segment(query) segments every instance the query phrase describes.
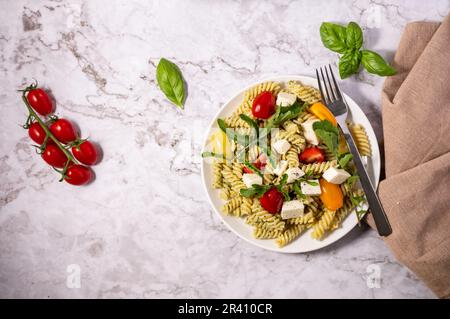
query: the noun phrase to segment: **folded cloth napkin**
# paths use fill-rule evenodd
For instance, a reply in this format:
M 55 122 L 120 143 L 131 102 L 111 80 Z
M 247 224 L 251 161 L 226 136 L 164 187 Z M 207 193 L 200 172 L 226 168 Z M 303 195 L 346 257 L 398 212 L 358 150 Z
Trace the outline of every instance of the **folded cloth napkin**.
M 382 112 L 384 136 L 386 179 L 380 182 L 378 193 L 394 231 L 385 240 L 397 259 L 420 277 L 439 298 L 450 298 L 450 13 L 442 23 L 418 22 L 411 23 L 406 26 L 393 62 L 398 73 L 386 79 L 382 93 Z M 370 215 L 368 223 L 374 225 Z

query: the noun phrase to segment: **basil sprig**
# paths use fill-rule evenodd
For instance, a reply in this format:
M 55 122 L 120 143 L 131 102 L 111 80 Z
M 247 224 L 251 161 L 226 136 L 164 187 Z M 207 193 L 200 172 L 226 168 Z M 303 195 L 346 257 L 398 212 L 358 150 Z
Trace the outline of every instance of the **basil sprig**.
M 388 76 L 396 74 L 396 70 L 385 61 L 378 53 L 368 50 L 362 49 L 363 39 L 363 34 L 359 25 L 355 22 L 350 22 L 345 28 L 344 26 L 327 22 L 323 22 L 320 28 L 320 34 L 323 45 L 332 51 L 342 54 L 339 61 L 339 71 L 341 79 L 346 78 L 353 74 L 358 72 L 361 63 L 366 70 L 370 73 L 382 76 Z
M 327 147 L 329 151 L 336 155 L 337 155 L 338 146 L 339 140 L 339 132 L 338 128 L 333 125 L 332 123 L 327 120 L 318 121 L 313 123 L 313 127 L 314 131 L 317 135 Z
M 269 130 L 274 127 L 277 127 L 286 121 L 290 120 L 297 117 L 301 112 L 303 112 L 306 107 L 306 103 L 301 103 L 297 100 L 295 103 L 290 106 L 286 107 L 278 106 L 276 111 L 268 120 L 266 126 Z
M 182 75 L 180 69 L 172 62 L 162 57 L 157 66 L 156 73 L 157 82 L 161 90 L 170 101 L 182 109 L 185 109 L 183 104 L 186 97 L 185 87 Z
M 259 197 L 261 196 L 272 187 L 274 186 L 270 185 L 263 185 L 253 184 L 252 187 L 245 189 L 240 189 L 240 195 L 244 196 L 245 197 L 255 197 L 253 196 Z

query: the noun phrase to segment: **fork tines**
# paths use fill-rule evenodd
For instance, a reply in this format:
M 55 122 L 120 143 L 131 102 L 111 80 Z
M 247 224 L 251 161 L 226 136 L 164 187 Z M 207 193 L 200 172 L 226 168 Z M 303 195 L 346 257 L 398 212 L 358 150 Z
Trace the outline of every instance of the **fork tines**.
M 342 100 L 342 96 L 338 85 L 336 81 L 330 63 L 327 68 L 326 66 L 316 69 L 316 74 L 318 82 L 319 89 L 321 93 L 322 99 L 326 105 L 327 104 L 340 100 Z M 331 77 L 332 81 L 330 79 L 330 73 Z

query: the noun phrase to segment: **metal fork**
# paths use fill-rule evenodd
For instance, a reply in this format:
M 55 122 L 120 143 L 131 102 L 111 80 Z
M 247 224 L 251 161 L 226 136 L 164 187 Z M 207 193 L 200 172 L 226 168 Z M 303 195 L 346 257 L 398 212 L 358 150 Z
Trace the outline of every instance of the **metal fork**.
M 384 236 L 389 236 L 392 232 L 390 224 L 372 184 L 366 171 L 352 136 L 346 123 L 348 112 L 347 105 L 341 93 L 331 68 L 329 64 L 327 69 L 326 67 L 316 69 L 316 74 L 320 91 L 323 101 L 333 114 L 335 117 L 343 133 L 353 157 L 354 162 L 358 172 L 359 177 L 375 222 L 379 235 Z

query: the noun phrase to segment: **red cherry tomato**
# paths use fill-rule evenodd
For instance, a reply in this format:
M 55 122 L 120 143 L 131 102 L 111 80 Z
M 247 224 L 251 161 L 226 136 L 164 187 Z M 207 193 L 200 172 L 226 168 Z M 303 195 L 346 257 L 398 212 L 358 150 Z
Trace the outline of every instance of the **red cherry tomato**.
M 92 165 L 96 163 L 98 158 L 97 153 L 97 151 L 95 147 L 92 143 L 88 141 L 83 141 L 80 145 L 72 147 L 72 152 L 75 158 L 82 163 L 86 165 Z
M 46 135 L 46 133 L 42 127 L 38 122 L 34 122 L 29 126 L 28 131 L 29 137 L 36 143 L 40 145 L 41 145 L 44 143 Z
M 43 89 L 38 88 L 28 91 L 27 98 L 27 99 L 32 108 L 38 113 L 43 116 L 49 115 L 49 114 L 53 112 L 53 105 L 48 95 Z
M 324 151 L 317 147 L 309 147 L 304 150 L 299 154 L 299 158 L 300 162 L 308 164 L 309 163 L 319 163 L 324 161 L 325 159 Z
M 71 164 L 68 168 L 66 172 L 66 177 L 63 179 L 70 184 L 80 186 L 78 185 L 83 185 L 88 183 L 92 178 L 92 173 L 91 169 L 85 166 L 75 164 Z
M 282 194 L 278 191 L 276 187 L 273 187 L 264 193 L 262 197 L 260 198 L 260 202 L 263 208 L 272 214 L 276 214 L 280 212 L 284 201 L 284 198 Z
M 60 142 L 65 143 L 69 143 L 74 141 L 77 139 L 77 135 L 75 130 L 71 122 L 65 119 L 59 119 L 50 125 L 50 130 L 53 134 Z
M 259 170 L 263 170 L 266 165 L 266 158 L 264 154 L 261 154 L 253 163 L 253 165 Z M 251 169 L 245 166 L 243 168 L 243 172 L 249 174 L 255 173 L 251 170 Z
M 55 143 L 51 142 L 49 142 L 46 146 L 46 147 L 43 153 L 42 152 L 42 157 L 44 160 L 46 162 L 51 166 L 58 168 L 62 168 L 65 166 L 68 159 L 66 155 L 64 153 Z
M 262 119 L 267 119 L 272 115 L 275 113 L 275 108 L 276 102 L 275 97 L 272 93 L 268 91 L 264 91 L 257 95 L 254 99 L 252 107 L 252 113 L 254 117 Z

